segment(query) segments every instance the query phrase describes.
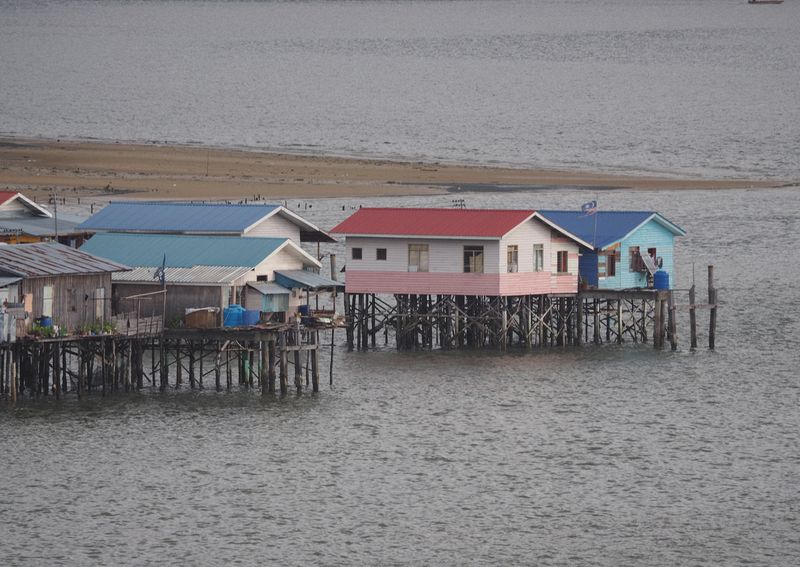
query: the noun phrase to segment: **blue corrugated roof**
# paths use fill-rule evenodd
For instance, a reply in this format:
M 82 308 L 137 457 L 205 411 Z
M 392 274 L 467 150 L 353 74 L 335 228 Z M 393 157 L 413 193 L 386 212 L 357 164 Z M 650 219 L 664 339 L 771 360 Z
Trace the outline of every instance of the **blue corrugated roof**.
M 220 266 L 256 266 L 285 243 L 289 239 L 209 236 L 104 233 L 94 236 L 82 246 L 81 250 L 117 261 L 130 266 L 160 266 L 165 254 L 167 267 Z
M 539 210 L 538 213 L 560 227 L 589 243 L 594 243 L 595 248 L 602 249 L 621 240 L 632 231 L 651 217 L 655 215 L 657 220 L 670 231 L 677 235 L 684 235 L 684 231 L 657 213 L 650 211 L 599 211 L 593 215 L 586 215 L 579 211 L 565 211 Z
M 279 207 L 271 204 L 235 204 L 213 203 L 171 202 L 135 202 L 119 201 L 110 203 L 106 207 L 78 226 L 79 230 L 98 231 L 159 232 L 216 232 L 239 233 Z

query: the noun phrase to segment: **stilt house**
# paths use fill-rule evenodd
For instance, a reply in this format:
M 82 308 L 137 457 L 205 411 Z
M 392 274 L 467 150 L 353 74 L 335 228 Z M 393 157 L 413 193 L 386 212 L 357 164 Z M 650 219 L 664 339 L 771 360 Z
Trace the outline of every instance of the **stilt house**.
M 106 321 L 111 315 L 111 304 L 112 274 L 128 270 L 127 265 L 52 242 L 0 246 L 0 278 L 20 279 L 17 290 L 8 290 L 6 300 L 10 302 L 15 299 L 21 303 L 18 313 L 18 335 L 30 327 L 34 320 L 42 317 L 49 318 L 55 324 L 71 330 L 100 321 Z
M 582 251 L 580 259 L 580 277 L 588 286 L 601 289 L 620 289 L 652 287 L 654 274 L 659 268 L 669 275 L 669 286 L 673 287 L 675 278 L 674 237 L 686 235 L 685 231 L 658 213 L 650 211 L 601 211 L 589 216 L 577 211 L 540 211 L 541 215 L 550 222 L 559 226 L 589 243 L 588 247 Z
M 186 309 L 212 307 L 221 310 L 232 304 L 244 304 L 245 308 L 271 313 L 292 311 L 305 302 L 311 290 L 327 289 L 335 283 L 308 271 L 320 269 L 320 263 L 291 239 L 223 236 L 196 236 L 172 234 L 140 234 L 105 233 L 95 235 L 81 249 L 110 257 L 117 261 L 133 266 L 132 272 L 116 275 L 113 281 L 115 313 L 130 312 L 132 304 L 124 299 L 162 289 L 159 271 L 163 264 L 164 283 L 167 290 L 165 313 L 168 320 L 184 317 Z M 308 283 L 303 274 L 326 281 Z
M 589 247 L 587 242 L 532 210 L 487 210 L 412 208 L 362 208 L 334 228 L 331 232 L 346 235 L 346 292 L 353 293 L 495 296 L 507 296 L 576 293 L 578 285 L 578 254 L 580 246 Z
M 46 208 L 17 192 L 0 192 L 0 242 L 12 244 L 31 243 L 49 241 L 57 241 L 73 247 L 79 246 L 89 235 L 86 231 L 75 228 L 82 221 L 75 216 L 61 214 L 57 216 Z
M 171 234 L 275 238 L 287 238 L 297 242 L 335 242 L 333 238 L 316 226 L 282 206 L 269 204 L 241 204 L 155 201 L 117 201 L 111 203 L 81 224 L 78 228 L 100 233 L 105 232 L 151 234 Z

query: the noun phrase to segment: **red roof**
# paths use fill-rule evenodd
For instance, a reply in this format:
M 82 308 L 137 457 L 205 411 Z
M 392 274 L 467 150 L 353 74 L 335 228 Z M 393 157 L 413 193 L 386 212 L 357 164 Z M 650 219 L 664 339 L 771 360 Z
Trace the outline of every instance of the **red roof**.
M 13 191 L 0 191 L 0 205 L 4 204 L 5 203 L 18 194 L 17 192 Z
M 499 238 L 506 234 L 534 214 L 535 210 L 490 210 L 415 208 L 362 208 L 334 228 L 331 232 L 355 235 L 465 237 Z

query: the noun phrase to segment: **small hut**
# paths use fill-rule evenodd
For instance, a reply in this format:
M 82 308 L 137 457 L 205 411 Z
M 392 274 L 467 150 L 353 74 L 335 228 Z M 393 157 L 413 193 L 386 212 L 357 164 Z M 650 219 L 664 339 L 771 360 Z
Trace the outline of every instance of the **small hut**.
M 106 321 L 111 315 L 111 284 L 112 274 L 130 269 L 125 265 L 53 242 L 0 246 L 0 278 L 21 278 L 18 283 L 17 300 L 22 305 L 17 327 L 18 335 L 28 330 L 36 320 L 74 330 L 81 326 Z
M 685 236 L 685 231 L 657 212 L 647 211 L 599 211 L 590 216 L 578 211 L 549 211 L 540 211 L 544 218 L 560 226 L 589 243 L 581 252 L 580 263 L 580 277 L 588 286 L 600 289 L 623 289 L 652 287 L 655 272 L 660 270 L 668 274 L 669 288 L 673 286 L 675 274 L 674 249 L 675 236 Z

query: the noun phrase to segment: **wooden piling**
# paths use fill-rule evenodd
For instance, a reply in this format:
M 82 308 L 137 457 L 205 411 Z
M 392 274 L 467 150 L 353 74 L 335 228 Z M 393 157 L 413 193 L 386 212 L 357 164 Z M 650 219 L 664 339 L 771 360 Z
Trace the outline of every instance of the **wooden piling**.
M 697 349 L 697 331 L 696 308 L 696 298 L 695 285 L 693 284 L 689 290 L 690 316 L 690 340 L 691 349 Z
M 671 350 L 673 351 L 677 350 L 677 341 L 678 343 L 677 334 L 676 308 L 672 291 L 667 291 L 669 314 L 668 318 L 669 322 L 669 330 Z
M 710 305 L 709 330 L 708 345 L 709 349 L 714 350 L 715 348 L 715 336 L 717 313 L 717 291 L 714 285 L 714 265 L 708 265 L 708 301 Z

